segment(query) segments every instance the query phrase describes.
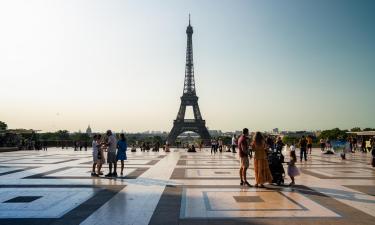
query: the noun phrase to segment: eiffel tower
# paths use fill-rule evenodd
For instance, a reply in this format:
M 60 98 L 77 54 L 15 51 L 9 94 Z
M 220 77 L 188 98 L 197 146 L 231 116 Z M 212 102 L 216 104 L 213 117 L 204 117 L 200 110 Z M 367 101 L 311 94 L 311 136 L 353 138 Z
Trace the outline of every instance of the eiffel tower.
M 199 107 L 198 102 L 198 98 L 196 94 L 195 84 L 194 77 L 193 52 L 192 41 L 193 28 L 190 24 L 190 14 L 189 16 L 189 24 L 186 30 L 187 38 L 186 62 L 185 73 L 185 78 L 184 85 L 183 94 L 181 98 L 181 104 L 177 116 L 176 120 L 174 120 L 173 127 L 169 134 L 168 139 L 168 144 L 173 144 L 178 136 L 182 133 L 188 131 L 194 132 L 200 135 L 201 139 L 205 142 L 210 141 L 210 135 L 206 127 L 205 122 L 202 118 Z M 193 106 L 194 119 L 185 119 L 185 112 L 187 106 Z

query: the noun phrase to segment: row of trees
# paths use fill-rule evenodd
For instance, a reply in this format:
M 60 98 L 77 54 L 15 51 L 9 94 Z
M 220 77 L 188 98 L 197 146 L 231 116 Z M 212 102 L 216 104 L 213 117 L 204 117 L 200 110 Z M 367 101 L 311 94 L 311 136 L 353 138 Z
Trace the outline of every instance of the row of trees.
M 345 129 L 343 130 L 342 130 L 338 128 L 333 128 L 335 129 L 323 130 L 318 136 L 314 136 L 313 138 L 313 142 L 315 143 L 319 143 L 319 140 L 322 139 L 327 140 L 325 139 L 333 140 L 346 139 L 352 134 L 349 134 L 346 132 L 350 131 Z M 297 143 L 301 137 L 293 136 L 287 136 L 287 135 L 283 137 L 283 142 L 289 144 L 295 142 L 293 143 Z M 366 128 L 362 129 L 358 127 L 353 127 L 355 128 L 350 129 L 351 132 L 370 131 L 374 131 L 375 129 L 375 128 Z

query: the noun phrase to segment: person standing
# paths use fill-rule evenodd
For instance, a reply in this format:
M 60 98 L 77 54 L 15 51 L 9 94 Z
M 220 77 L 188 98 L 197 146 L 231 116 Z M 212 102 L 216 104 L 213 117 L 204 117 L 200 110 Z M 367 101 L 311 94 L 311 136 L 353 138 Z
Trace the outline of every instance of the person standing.
M 108 177 L 117 177 L 117 167 L 116 154 L 117 144 L 117 140 L 115 136 L 110 129 L 106 132 L 106 134 L 108 138 L 107 145 L 108 149 L 107 156 L 107 162 L 109 165 L 109 173 L 104 176 Z M 112 172 L 112 167 L 114 168 L 113 173 Z
M 213 138 L 211 141 L 211 155 L 212 153 L 216 154 L 216 140 Z
M 221 138 L 219 138 L 218 141 L 218 148 L 220 152 L 221 153 L 222 153 L 223 147 L 223 142 Z
M 375 167 L 375 135 L 372 139 L 372 152 L 371 150 L 372 158 L 372 167 Z
M 123 175 L 124 165 L 124 160 L 127 160 L 127 154 L 126 156 L 127 147 L 127 143 L 124 133 L 120 134 L 120 139 L 117 143 L 117 150 L 118 148 L 116 160 L 118 161 L 119 159 L 121 162 L 121 170 L 120 174 L 121 176 Z
M 294 149 L 291 148 L 290 155 L 290 162 L 288 164 L 288 174 L 290 177 L 292 182 L 288 185 L 291 186 L 295 185 L 295 176 L 298 176 L 300 174 L 298 169 L 295 164 L 297 160 L 297 158 Z
M 98 134 L 97 138 L 97 142 L 99 146 L 98 148 L 99 152 L 98 155 L 97 172 L 98 175 L 103 175 L 103 172 L 101 171 L 102 165 L 106 163 L 106 161 L 104 153 L 105 148 L 106 148 L 104 144 L 104 140 L 102 140 L 102 135 Z
M 44 140 L 43 143 L 43 150 L 46 151 L 47 151 L 48 145 L 46 140 Z
M 249 183 L 248 182 L 246 177 L 247 173 L 247 170 L 249 166 L 248 150 L 249 146 L 248 140 L 249 130 L 246 128 L 244 128 L 242 134 L 239 138 L 238 143 L 239 150 L 240 164 L 240 168 L 239 172 L 240 178 L 240 185 L 246 185 L 250 187 L 253 186 Z
M 98 177 L 96 176 L 100 176 L 99 175 L 95 173 L 95 170 L 99 160 L 98 158 L 99 152 L 100 143 L 99 145 L 98 140 L 98 136 L 96 135 L 93 136 L 92 146 L 92 150 L 93 162 L 91 176 Z
M 352 138 L 353 152 L 356 152 L 357 148 L 357 138 L 355 137 Z
M 277 138 L 276 144 L 275 147 L 276 145 L 276 150 L 281 153 L 283 148 L 285 145 L 282 140 L 280 136 Z
M 302 163 L 302 159 L 303 157 L 306 162 L 307 160 L 307 141 L 304 135 L 303 135 L 299 143 L 300 149 L 300 160 Z
M 264 183 L 271 183 L 273 179 L 269 166 L 267 158 L 267 149 L 266 145 L 265 140 L 261 132 L 256 132 L 256 133 L 253 139 L 252 145 L 252 149 L 254 152 L 254 164 L 255 176 L 256 182 L 255 187 L 259 187 L 263 188 L 264 187 Z
M 313 140 L 311 136 L 312 135 L 308 135 L 307 140 L 307 153 L 308 151 L 311 156 L 312 146 Z
M 236 153 L 237 139 L 235 134 L 234 134 L 231 141 L 232 153 Z
M 322 152 L 326 151 L 325 150 L 325 145 L 326 145 L 324 140 L 322 137 L 320 140 L 321 153 Z

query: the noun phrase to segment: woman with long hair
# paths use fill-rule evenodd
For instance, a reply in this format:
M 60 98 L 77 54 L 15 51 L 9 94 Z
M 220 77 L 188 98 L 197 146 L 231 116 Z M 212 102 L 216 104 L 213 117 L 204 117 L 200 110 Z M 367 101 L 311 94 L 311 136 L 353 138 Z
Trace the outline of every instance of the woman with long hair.
M 253 139 L 252 146 L 253 151 L 255 152 L 254 161 L 255 178 L 256 182 L 255 187 L 264 187 L 264 183 L 271 183 L 273 179 L 272 175 L 269 168 L 268 159 L 267 161 L 266 145 L 265 140 L 261 132 L 256 132 L 256 133 Z

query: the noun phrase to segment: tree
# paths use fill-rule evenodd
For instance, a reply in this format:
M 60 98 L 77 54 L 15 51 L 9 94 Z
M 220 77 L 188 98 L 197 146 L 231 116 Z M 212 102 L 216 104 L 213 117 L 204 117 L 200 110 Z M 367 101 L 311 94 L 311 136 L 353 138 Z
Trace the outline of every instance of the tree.
M 7 124 L 4 122 L 0 121 L 0 130 L 6 130 L 7 128 Z
M 363 129 L 363 131 L 374 131 L 375 129 L 373 128 L 367 128 Z
M 287 144 L 291 144 L 293 143 L 295 144 L 299 142 L 299 138 L 297 137 L 288 136 L 284 136 L 282 140 L 283 140 L 283 142 Z
M 360 132 L 361 130 L 361 128 L 359 127 L 355 127 L 351 129 L 351 132 Z
M 69 132 L 66 130 L 60 130 L 56 132 L 57 137 L 61 140 L 68 140 L 69 138 Z
M 320 138 L 326 139 L 327 138 L 331 140 L 334 140 L 342 138 L 345 139 L 347 138 L 347 130 L 341 130 L 338 128 L 333 128 L 335 129 L 327 130 L 322 131 L 319 137 Z

